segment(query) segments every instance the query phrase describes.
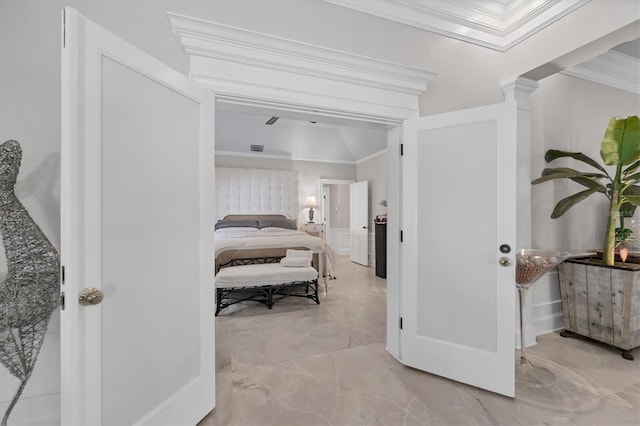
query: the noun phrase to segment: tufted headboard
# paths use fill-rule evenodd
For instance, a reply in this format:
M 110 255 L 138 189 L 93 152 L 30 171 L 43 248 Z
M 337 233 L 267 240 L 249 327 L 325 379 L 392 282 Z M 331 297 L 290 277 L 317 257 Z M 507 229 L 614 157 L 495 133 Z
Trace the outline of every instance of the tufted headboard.
M 299 211 L 298 190 L 298 171 L 216 167 L 216 219 L 220 220 L 231 214 L 248 214 L 252 215 L 280 214 L 297 221 Z

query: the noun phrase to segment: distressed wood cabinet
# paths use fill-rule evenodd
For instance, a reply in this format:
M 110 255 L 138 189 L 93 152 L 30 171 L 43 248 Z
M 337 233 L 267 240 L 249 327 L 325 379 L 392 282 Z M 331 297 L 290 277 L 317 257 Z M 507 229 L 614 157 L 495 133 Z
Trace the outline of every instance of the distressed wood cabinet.
M 622 357 L 633 360 L 632 349 L 640 345 L 640 264 L 618 263 L 614 266 L 601 265 L 600 260 L 586 259 L 569 259 L 558 266 L 560 290 L 562 299 L 565 332 L 561 334 L 566 337 L 574 333 L 623 349 Z

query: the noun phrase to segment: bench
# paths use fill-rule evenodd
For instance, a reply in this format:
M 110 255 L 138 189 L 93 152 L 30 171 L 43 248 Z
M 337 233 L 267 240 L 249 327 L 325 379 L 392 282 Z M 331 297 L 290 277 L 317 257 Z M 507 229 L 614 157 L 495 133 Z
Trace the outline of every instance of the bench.
M 234 259 L 221 266 L 215 277 L 216 293 L 216 301 L 217 305 L 215 316 L 223 309 L 234 304 L 245 301 L 253 301 L 264 304 L 271 310 L 274 303 L 286 297 L 301 297 L 310 299 L 319 304 L 318 289 L 318 271 L 311 266 L 305 267 L 286 267 L 279 264 L 281 257 L 270 257 L 268 258 L 256 258 Z

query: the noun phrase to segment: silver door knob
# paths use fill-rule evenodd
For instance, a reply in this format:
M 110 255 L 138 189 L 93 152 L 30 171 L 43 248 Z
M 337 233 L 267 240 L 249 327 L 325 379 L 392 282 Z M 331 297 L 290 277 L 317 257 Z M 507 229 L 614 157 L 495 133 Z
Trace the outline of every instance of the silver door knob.
M 502 257 L 500 258 L 499 259 L 499 264 L 504 267 L 507 267 L 511 265 L 511 261 L 510 258 L 506 257 Z
M 95 288 L 86 288 L 81 291 L 79 297 L 79 304 L 83 306 L 94 305 L 100 304 L 104 297 L 104 293 Z

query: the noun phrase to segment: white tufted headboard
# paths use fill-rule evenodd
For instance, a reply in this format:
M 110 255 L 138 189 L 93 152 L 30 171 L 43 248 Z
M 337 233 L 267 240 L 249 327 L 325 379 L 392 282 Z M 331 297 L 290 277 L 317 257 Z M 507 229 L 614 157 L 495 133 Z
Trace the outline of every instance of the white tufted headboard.
M 216 217 L 218 221 L 228 214 L 282 214 L 289 218 L 297 221 L 299 211 L 298 198 L 298 172 L 294 171 L 216 167 Z

